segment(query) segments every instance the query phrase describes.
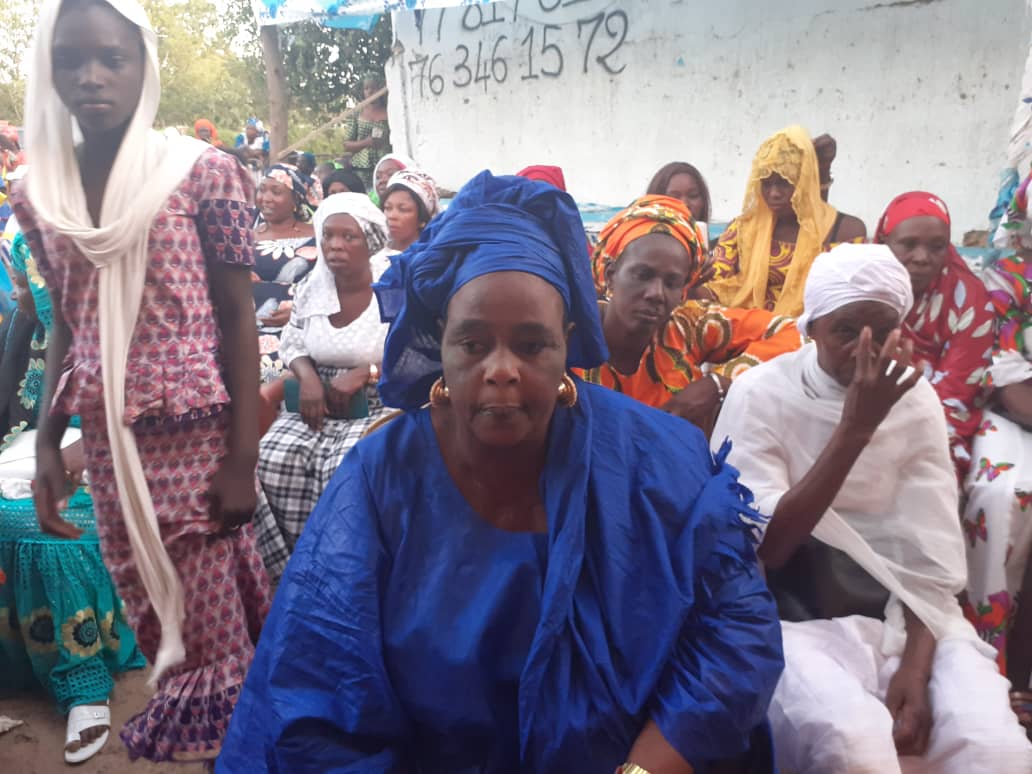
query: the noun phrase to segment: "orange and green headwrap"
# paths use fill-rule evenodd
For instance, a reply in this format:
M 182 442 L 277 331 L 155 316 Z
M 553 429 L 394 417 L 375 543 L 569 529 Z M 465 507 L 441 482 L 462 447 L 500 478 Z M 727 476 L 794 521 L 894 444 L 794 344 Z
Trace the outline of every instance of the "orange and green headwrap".
M 596 289 L 600 296 L 604 293 L 606 281 L 605 274 L 608 266 L 617 262 L 629 244 L 646 235 L 656 233 L 668 234 L 681 243 L 690 255 L 693 265 L 686 288 L 690 288 L 697 282 L 704 266 L 701 247 L 702 238 L 691 212 L 680 200 L 661 195 L 646 195 L 637 199 L 607 223 L 600 234 L 593 258 L 593 272 Z

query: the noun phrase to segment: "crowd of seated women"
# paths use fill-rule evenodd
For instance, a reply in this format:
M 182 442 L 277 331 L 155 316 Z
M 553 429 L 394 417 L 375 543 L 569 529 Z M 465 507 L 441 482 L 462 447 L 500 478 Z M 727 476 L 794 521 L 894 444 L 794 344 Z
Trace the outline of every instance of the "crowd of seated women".
M 589 242 L 560 168 L 534 165 L 512 176 L 482 173 L 467 183 L 443 213 L 435 180 L 411 159 L 389 153 L 371 170 L 370 186 L 339 169 L 320 179 L 292 164 L 273 164 L 258 185 L 254 285 L 264 387 L 256 533 L 277 596 L 219 760 L 218 771 L 612 771 L 684 774 L 695 771 L 1031 772 L 1032 611 L 1021 603 L 1032 586 L 1032 348 L 1024 336 L 1032 326 L 1032 238 L 1023 186 L 999 232 L 1006 257 L 976 274 L 952 247 L 949 208 L 937 195 L 913 190 L 893 199 L 873 230 L 827 203 L 835 141 L 794 126 L 765 139 L 753 160 L 741 212 L 712 243 L 710 193 L 701 173 L 688 162 L 669 163 Z
M 887 771 L 921 758 L 930 770 L 979 770 L 979 761 L 1027 761 L 1023 735 L 1010 733 L 1009 720 L 1032 721 L 1028 693 L 1032 629 L 1020 605 L 1032 535 L 1032 459 L 1022 457 L 1032 422 L 1032 370 L 1023 337 L 1029 318 L 1028 280 L 1019 211 L 1003 225 L 1018 252 L 977 276 L 952 246 L 948 206 L 938 196 L 918 191 L 902 194 L 887 206 L 861 259 L 837 246 L 867 242 L 866 224 L 827 203 L 835 141 L 791 126 L 762 142 L 753 162 L 741 212 L 711 245 L 709 189 L 692 164 L 668 163 L 580 254 L 591 274 L 604 355 L 588 366 L 568 363 L 579 384 L 597 384 L 697 426 L 718 450 L 730 438 L 731 458 L 771 526 L 757 530 L 778 540 L 758 547 L 777 606 L 784 623 L 786 668 L 770 712 L 776 756 L 793 771 L 847 770 L 851 762 Z M 302 402 L 293 420 L 282 414 L 274 427 L 327 427 L 343 421 L 335 446 L 295 437 L 296 466 L 286 483 L 263 466 L 263 487 L 287 514 L 263 521 L 291 527 L 268 561 L 277 580 L 318 499 L 355 442 L 393 414 L 378 394 L 375 377 L 391 349 L 387 323 L 364 337 L 373 352 L 348 365 L 361 372 L 341 395 L 366 390 L 368 410 L 361 419 L 335 419 L 314 396 L 319 359 L 300 358 Z M 378 305 L 367 282 L 381 277 L 392 255 L 434 252 L 428 227 L 438 206 L 433 181 L 409 159 L 391 154 L 373 176 L 389 229 L 382 254 L 372 242 L 356 253 L 365 270 L 361 300 L 342 318 L 349 326 Z M 854 288 L 847 267 L 863 264 L 878 277 L 858 281 L 895 287 L 860 291 L 861 309 L 834 300 L 816 320 L 805 295 L 835 292 L 809 288 L 815 265 L 841 267 L 843 288 Z M 856 405 L 854 381 L 826 365 L 821 350 L 834 349 L 845 371 L 864 356 L 898 364 L 881 374 L 882 405 Z M 819 728 L 824 704 L 804 701 L 815 681 L 840 699 L 844 718 L 868 711 L 847 733 L 832 719 L 837 734 Z M 996 759 L 975 742 L 964 707 L 1006 733 L 993 735 Z M 908 517 L 905 497 L 923 497 L 930 524 L 893 530 L 889 518 Z M 561 168 L 537 165 L 518 174 L 564 192 Z M 469 224 L 468 244 L 453 235 L 452 258 L 475 248 L 478 230 Z M 861 548 L 828 536 L 833 515 Z M 270 467 L 282 465 L 283 450 L 271 441 L 262 448 Z M 445 403 L 450 383 L 409 406 Z M 864 512 L 883 521 L 878 535 L 856 526 Z M 428 353 L 415 346 L 400 362 L 406 370 Z M 810 669 L 815 647 L 832 654 L 822 669 Z M 345 213 L 364 229 L 366 221 L 339 202 L 329 212 Z M 994 670 L 1012 681 L 1011 698 L 991 677 Z M 505 240 L 502 222 L 489 226 L 490 240 Z M 851 411 L 874 412 L 843 427 Z M 295 316 L 303 305 L 302 282 L 294 296 Z M 809 628 L 821 620 L 838 627 L 832 632 Z M 871 674 L 853 669 L 860 660 L 875 667 Z M 792 446 L 798 424 L 809 436 Z M 872 501 L 865 485 L 885 492 Z M 864 704 L 877 701 L 884 715 Z M 802 511 L 813 517 L 794 525 Z M 774 363 L 789 371 L 776 377 Z

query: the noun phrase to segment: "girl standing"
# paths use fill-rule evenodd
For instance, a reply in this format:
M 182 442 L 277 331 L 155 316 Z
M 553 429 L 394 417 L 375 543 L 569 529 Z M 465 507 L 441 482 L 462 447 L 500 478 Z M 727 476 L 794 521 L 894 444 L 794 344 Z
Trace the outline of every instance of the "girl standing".
M 102 552 L 144 655 L 153 663 L 157 691 L 144 711 L 130 720 L 121 734 L 130 756 L 161 760 L 202 760 L 216 757 L 268 605 L 268 584 L 248 523 L 255 506 L 254 472 L 257 453 L 258 358 L 251 292 L 253 183 L 234 159 L 194 139 L 168 139 L 151 130 L 160 97 L 156 36 L 136 0 L 49 0 L 41 12 L 26 103 L 26 142 L 39 161 L 13 207 L 54 298 L 54 321 L 37 442 L 36 508 L 43 531 L 75 538 L 79 531 L 57 515 L 66 484 L 58 446 L 70 415 L 80 414 Z M 82 144 L 73 143 L 73 118 L 82 134 Z

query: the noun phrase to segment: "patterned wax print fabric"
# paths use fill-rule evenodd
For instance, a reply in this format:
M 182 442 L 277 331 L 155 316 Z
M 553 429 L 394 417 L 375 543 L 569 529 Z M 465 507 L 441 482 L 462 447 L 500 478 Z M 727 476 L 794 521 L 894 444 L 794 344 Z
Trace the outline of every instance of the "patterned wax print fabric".
M 656 722 L 667 740 L 698 770 L 707 770 L 709 761 L 750 755 L 741 771 L 772 772 L 764 713 L 782 667 L 779 622 L 756 561 L 754 529 L 763 518 L 746 506 L 734 471 L 707 451 L 702 434 L 687 423 L 598 386 L 578 383 L 579 401 L 571 409 L 557 408 L 551 423 L 541 488 L 550 526 L 545 534 L 499 531 L 472 510 L 447 471 L 427 409 L 414 410 L 390 422 L 352 448 L 312 515 L 283 576 L 216 772 L 331 771 L 611 772 L 623 762 L 648 717 Z M 633 621 L 649 620 L 647 638 Z
M 967 494 L 963 523 L 967 544 L 969 573 L 965 611 L 983 638 L 996 648 L 1001 669 L 1005 675 L 1008 633 L 1021 600 L 1018 596 L 1032 544 L 1032 431 L 996 410 L 986 410 L 974 437 L 971 469 L 964 487 Z M 983 276 L 996 310 L 998 328 L 994 358 L 985 383 L 992 389 L 1032 380 L 1032 261 L 1017 255 L 998 260 Z
M 802 340 L 793 320 L 764 310 L 728 309 L 717 304 L 689 301 L 675 309 L 668 321 L 660 327 L 642 354 L 638 369 L 632 374 L 622 374 L 607 362 L 598 367 L 580 372 L 586 381 L 606 386 L 659 409 L 685 387 L 704 376 L 704 365 L 716 373 L 731 379 L 754 365 L 799 348 Z M 606 302 L 599 302 L 600 310 L 604 317 Z
M 982 384 L 993 355 L 995 314 L 986 288 L 951 246 L 951 254 L 939 276 L 924 294 L 917 298 L 902 327 L 904 335 L 913 342 L 915 358 L 925 362 L 925 374 L 939 395 L 947 417 L 951 454 L 961 482 L 971 466 L 971 445 L 974 434 L 982 422 L 981 397 Z
M 796 252 L 796 243 L 771 240 L 767 284 L 762 309 L 774 310 Z M 737 220 L 733 220 L 721 235 L 713 251 L 713 267 L 716 278 L 732 276 L 740 271 L 740 259 L 739 224 Z M 826 246 L 829 249 L 839 243 L 828 241 Z M 864 241 L 862 236 L 851 241 L 858 244 Z M 835 235 L 829 235 L 829 239 Z
M 802 126 L 790 126 L 774 134 L 763 142 L 754 157 L 741 213 L 732 223 L 714 251 L 713 277 L 706 286 L 723 305 L 744 308 L 765 308 L 784 315 L 798 316 L 802 311 L 805 280 L 812 262 L 833 239 L 841 215 L 821 198 L 818 162 L 812 139 Z M 798 237 L 787 252 L 785 244 L 774 240 L 776 218 L 762 195 L 762 181 L 777 175 L 795 187 L 790 203 L 799 223 Z
M 233 158 L 213 149 L 203 152 L 151 226 L 149 259 L 141 307 L 129 350 L 124 421 L 132 425 L 163 543 L 184 585 L 186 660 L 163 674 L 146 708 L 129 720 L 120 734 L 132 759 L 141 756 L 155 761 L 213 759 L 218 753 L 227 723 L 252 657 L 269 598 L 268 583 L 250 526 L 225 536 L 212 518 L 207 491 L 227 448 L 229 395 L 222 377 L 218 328 L 209 292 L 207 266 L 219 262 L 245 267 L 253 266 L 253 187 L 246 172 Z M 55 410 L 80 415 L 98 534 L 103 555 L 143 654 L 153 662 L 160 640 L 160 628 L 133 559 L 106 433 L 97 315 L 98 272 L 72 241 L 38 218 L 27 200 L 17 199 L 15 209 L 32 252 L 49 287 L 59 289 L 62 315 L 72 331 L 73 341 L 54 400 Z
M 59 711 L 66 714 L 73 706 L 107 701 L 113 686 L 112 673 L 146 666 L 135 639 L 124 618 L 122 606 L 100 554 L 90 493 L 81 487 L 71 498 L 62 516 L 84 532 L 77 540 L 45 535 L 38 526 L 29 481 L 8 476 L 0 465 L 0 694 L 41 686 L 53 697 Z M 33 444 L 26 435 L 34 429 L 43 391 L 43 371 L 51 317 L 49 296 L 27 247 L 19 235 L 15 238 L 11 268 L 27 281 L 37 310 L 33 320 L 16 309 L 0 323 L 0 423 L 3 432 L 0 460 L 20 452 L 13 448 L 14 441 L 28 441 L 29 455 Z

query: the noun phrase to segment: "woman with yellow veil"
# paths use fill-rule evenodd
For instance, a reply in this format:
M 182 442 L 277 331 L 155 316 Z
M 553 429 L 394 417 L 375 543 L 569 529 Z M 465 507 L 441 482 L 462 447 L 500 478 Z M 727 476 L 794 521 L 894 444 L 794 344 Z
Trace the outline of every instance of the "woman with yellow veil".
M 862 242 L 866 237 L 866 226 L 858 218 L 841 213 L 822 200 L 817 156 L 810 135 L 801 126 L 789 126 L 765 140 L 754 158 L 741 215 L 731 222 L 714 249 L 711 281 L 700 292 L 728 306 L 742 308 L 764 308 L 783 315 L 796 316 L 802 312 L 804 287 L 809 268 L 818 254 L 839 242 Z

